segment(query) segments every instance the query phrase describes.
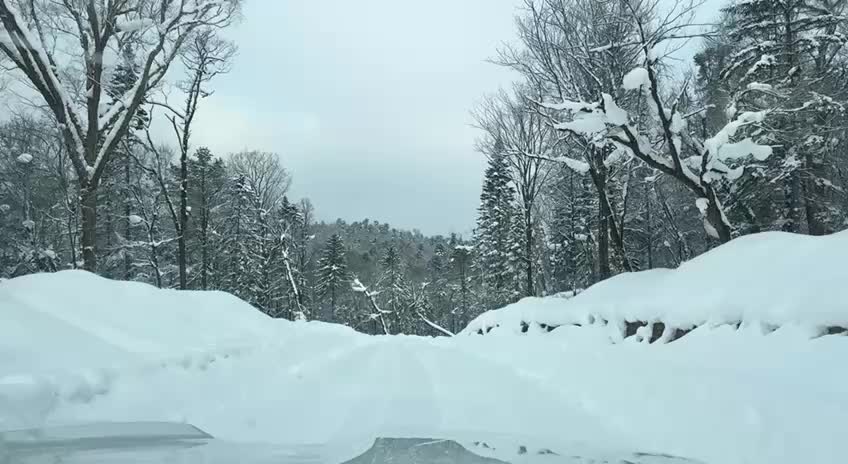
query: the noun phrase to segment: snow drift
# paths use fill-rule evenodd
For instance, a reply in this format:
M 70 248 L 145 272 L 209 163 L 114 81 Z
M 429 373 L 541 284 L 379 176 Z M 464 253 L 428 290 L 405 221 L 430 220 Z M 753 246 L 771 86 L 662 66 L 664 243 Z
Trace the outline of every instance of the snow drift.
M 220 348 L 253 337 L 263 337 L 271 331 L 270 319 L 248 304 L 229 294 L 220 292 L 161 290 L 146 284 L 131 282 L 116 282 L 82 271 L 64 271 L 53 274 L 30 275 L 0 282 L 0 374 L 24 370 L 58 367 L 68 369 L 93 366 L 101 367 L 145 359 L 171 357 L 188 351 Z
M 474 451 L 512 462 L 560 462 L 567 456 L 625 455 L 634 452 L 677 455 L 708 464 L 838 463 L 844 460 L 844 419 L 848 417 L 847 372 L 840 367 L 848 357 L 848 337 L 823 337 L 811 340 L 804 328 L 839 323 L 839 302 L 845 291 L 837 282 L 837 264 L 844 259 L 845 235 L 813 239 L 766 234 L 736 241 L 674 271 L 655 271 L 612 280 L 572 298 L 535 299 L 481 316 L 475 323 L 498 336 L 454 337 L 367 336 L 332 324 L 274 321 L 229 294 L 160 290 L 141 284 L 108 281 L 83 272 L 28 276 L 0 283 L 0 429 L 112 421 L 186 421 L 225 441 L 305 444 L 350 443 L 352 448 L 333 462 L 342 462 L 366 450 L 376 437 L 419 437 L 451 439 L 468 446 L 485 442 L 489 448 Z M 672 344 L 610 343 L 605 334 L 615 324 L 584 326 L 562 325 L 551 333 L 569 336 L 526 337 L 521 333 L 521 321 L 536 321 L 527 330 L 546 333 L 540 324 L 577 320 L 570 313 L 625 319 L 638 318 L 686 323 L 753 318 L 787 324 L 766 335 L 760 330 L 703 324 Z M 805 297 L 814 302 L 805 313 L 797 309 Z M 753 258 L 771 260 L 769 265 L 751 264 Z M 679 298 L 689 305 L 678 308 L 670 304 Z M 643 289 L 642 278 L 657 288 Z
M 661 269 L 621 274 L 591 287 L 572 299 L 528 298 L 500 310 L 484 313 L 469 324 L 463 333 L 476 334 L 507 331 L 511 333 L 560 331 L 562 327 L 604 327 L 614 341 L 633 336 L 636 341 L 674 341 L 696 327 L 726 325 L 767 333 L 788 326 L 806 332 L 811 336 L 842 333 L 848 328 L 848 286 L 844 282 L 844 269 L 848 259 L 848 232 L 821 237 L 816 237 L 777 232 L 769 232 L 739 238 L 683 264 L 676 270 Z

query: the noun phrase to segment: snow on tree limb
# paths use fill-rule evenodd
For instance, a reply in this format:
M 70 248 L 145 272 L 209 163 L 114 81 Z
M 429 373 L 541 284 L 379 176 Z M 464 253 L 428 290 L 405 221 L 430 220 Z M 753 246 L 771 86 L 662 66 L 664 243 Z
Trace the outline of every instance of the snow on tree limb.
M 84 182 L 97 182 L 109 155 L 118 144 L 145 95 L 162 80 L 185 39 L 196 28 L 204 26 L 217 27 L 229 24 L 240 3 L 236 0 L 205 1 L 125 0 L 104 7 L 66 2 L 59 8 L 57 17 L 74 24 L 67 29 L 77 36 L 85 62 L 87 92 L 85 114 L 72 103 L 68 90 L 58 76 L 56 61 L 43 42 L 42 16 L 48 7 L 40 2 L 33 2 L 26 12 L 18 10 L 13 0 L 0 0 L 0 21 L 5 40 L 0 41 L 0 49 L 27 77 L 43 97 L 61 126 L 76 173 Z M 115 42 L 132 36 L 144 38 L 150 46 L 143 52 L 141 69 L 136 84 L 104 109 L 100 108 L 103 87 L 99 81 L 104 72 L 103 53 Z
M 419 312 L 418 314 L 419 318 L 429 326 L 447 336 L 452 337 L 456 335 L 452 332 L 431 321 L 426 317 L 425 317 L 423 313 Z
M 629 90 L 638 90 L 644 87 L 650 86 L 650 81 L 647 69 L 640 67 L 636 67 L 623 77 L 622 88 Z

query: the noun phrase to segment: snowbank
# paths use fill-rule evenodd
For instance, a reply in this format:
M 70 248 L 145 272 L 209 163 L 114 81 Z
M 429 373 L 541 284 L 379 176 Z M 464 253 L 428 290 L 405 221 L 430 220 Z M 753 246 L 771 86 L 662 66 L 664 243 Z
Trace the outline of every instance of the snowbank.
M 814 336 L 830 333 L 842 333 L 848 326 L 848 286 L 844 282 L 844 270 L 848 257 L 848 231 L 822 238 L 778 232 L 769 232 L 739 238 L 685 263 L 675 270 L 660 269 L 619 275 L 591 287 L 570 300 L 529 298 L 502 309 L 484 313 L 470 323 L 463 333 L 518 332 L 544 333 L 563 326 L 600 327 L 616 341 L 629 336 L 646 341 L 671 341 L 700 326 L 732 325 L 768 333 L 780 327 L 795 326 Z
M 254 338 L 267 336 L 272 328 L 268 317 L 232 295 L 220 292 L 206 292 L 163 290 L 141 283 L 112 281 L 84 271 L 65 271 L 52 274 L 30 275 L 0 282 L 0 375 L 43 368 L 72 368 L 119 365 L 138 360 L 178 356 L 189 351 L 222 348 Z
M 512 462 L 562 462 L 563 456 L 621 456 L 637 452 L 683 456 L 704 463 L 744 464 L 835 463 L 844 461 L 844 420 L 848 415 L 848 374 L 840 367 L 848 356 L 848 337 L 825 337 L 810 341 L 802 332 L 786 326 L 767 336 L 728 327 L 700 327 L 678 342 L 666 345 L 612 344 L 584 334 L 605 328 L 559 327 L 554 333 L 570 333 L 568 337 L 524 337 L 505 330 L 492 337 L 427 338 L 403 336 L 367 336 L 333 324 L 273 321 L 229 294 L 163 291 L 144 285 L 108 281 L 78 271 L 13 279 L 0 283 L 0 429 L 110 421 L 186 421 L 224 440 L 289 444 L 352 444 L 350 453 L 330 462 L 342 462 L 366 450 L 376 437 L 416 437 L 455 440 L 477 453 Z M 574 299 L 554 298 L 524 302 L 538 320 L 598 290 L 591 289 Z

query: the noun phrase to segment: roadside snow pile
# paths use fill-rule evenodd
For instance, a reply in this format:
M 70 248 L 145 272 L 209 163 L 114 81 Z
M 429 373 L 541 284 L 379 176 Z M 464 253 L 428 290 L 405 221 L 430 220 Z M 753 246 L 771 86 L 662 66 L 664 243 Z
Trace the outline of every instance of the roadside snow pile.
M 112 281 L 83 271 L 64 271 L 59 273 L 30 275 L 0 282 L 0 378 L 5 374 L 46 370 L 124 365 L 129 362 L 178 356 L 190 351 L 218 349 L 268 336 L 273 328 L 269 318 L 248 304 L 227 293 L 163 290 L 141 283 Z
M 463 334 L 477 334 L 495 332 L 522 333 L 544 333 L 574 326 L 602 328 L 615 342 L 634 335 L 638 341 L 672 342 L 696 327 L 730 325 L 767 333 L 782 327 L 793 327 L 806 332 L 812 337 L 827 334 L 843 333 L 848 326 L 848 287 L 844 281 L 844 271 L 848 258 L 848 231 L 820 238 L 779 232 L 768 232 L 739 238 L 685 263 L 675 270 L 663 269 L 621 274 L 591 287 L 572 299 L 528 298 L 502 309 L 484 313 L 470 323 Z
M 784 327 L 768 337 L 738 337 L 733 327 L 698 328 L 677 343 L 648 347 L 637 344 L 611 344 L 596 337 L 524 337 L 505 330 L 496 337 L 455 337 L 367 336 L 338 325 L 273 321 L 229 294 L 158 290 L 146 285 L 110 281 L 77 271 L 17 278 L 0 283 L 0 430 L 115 421 L 170 421 L 191 423 L 221 440 L 255 443 L 300 444 L 355 443 L 362 448 L 337 462 L 352 458 L 380 437 L 413 437 L 457 440 L 476 452 L 516 463 L 558 463 L 589 450 L 585 463 L 599 456 L 633 453 L 670 454 L 709 464 L 839 463 L 844 461 L 844 421 L 848 414 L 848 373 L 840 367 L 848 356 L 848 337 L 806 338 Z M 598 290 L 591 289 L 572 299 L 562 297 L 537 300 L 536 318 L 543 318 Z M 586 328 L 560 327 L 555 332 L 587 333 Z M 660 458 L 635 462 L 668 462 Z

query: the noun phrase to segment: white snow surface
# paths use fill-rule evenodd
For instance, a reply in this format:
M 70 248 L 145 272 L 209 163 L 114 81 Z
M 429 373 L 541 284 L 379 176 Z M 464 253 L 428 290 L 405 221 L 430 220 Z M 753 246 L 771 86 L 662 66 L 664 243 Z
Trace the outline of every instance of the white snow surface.
M 675 269 L 658 269 L 621 274 L 593 286 L 566 302 L 541 299 L 528 299 L 502 309 L 485 313 L 471 322 L 464 332 L 473 333 L 490 330 L 515 332 L 521 330 L 521 322 L 532 322 L 549 326 L 590 325 L 604 320 L 617 327 L 627 321 L 662 322 L 669 327 L 687 329 L 702 325 L 713 326 L 742 323 L 770 327 L 794 327 L 814 337 L 829 327 L 848 327 L 848 287 L 842 283 L 844 264 L 848 258 L 848 231 L 827 236 L 817 237 L 779 232 L 768 232 L 741 237 L 699 256 Z M 697 199 L 699 209 L 705 208 L 705 199 Z
M 128 21 L 118 24 L 118 30 L 122 32 L 132 32 L 141 30 L 151 26 L 155 25 L 155 21 L 151 19 L 147 18 L 141 19 Z
M 348 458 L 369 447 L 375 436 L 445 438 L 464 442 L 508 443 L 498 450 L 550 449 L 559 455 L 528 455 L 516 460 L 558 462 L 579 448 L 672 454 L 708 463 L 838 463 L 844 460 L 844 420 L 848 415 L 848 374 L 840 367 L 848 357 L 848 336 L 811 337 L 806 328 L 839 323 L 848 297 L 838 271 L 848 257 L 848 234 L 817 238 L 771 233 L 736 240 L 674 270 L 658 270 L 617 277 L 577 294 L 527 300 L 477 318 L 464 333 L 494 322 L 498 326 L 487 335 L 432 338 L 405 336 L 367 336 L 333 324 L 271 320 L 237 298 L 223 293 L 162 291 L 143 284 L 109 281 L 78 270 L 22 277 L 0 283 L 0 429 L 104 421 L 186 421 L 220 438 L 240 442 L 301 443 L 355 443 Z M 670 321 L 730 320 L 744 315 L 743 327 L 703 325 L 672 344 L 614 343 L 609 325 L 562 326 L 549 333 L 534 323 L 525 335 L 511 323 L 523 320 L 561 322 L 592 313 Z M 753 320 L 785 324 L 767 336 Z
M 112 281 L 81 271 L 64 271 L 60 273 L 29 275 L 0 282 L 0 366 L 0 376 L 14 372 L 39 372 L 56 368 L 74 369 L 95 366 L 104 367 L 151 359 L 161 359 L 194 351 L 225 347 L 230 342 L 242 342 L 247 337 L 260 337 L 270 335 L 272 329 L 265 316 L 248 304 L 229 294 L 221 292 L 181 292 L 174 290 L 160 290 L 142 283 Z
M 28 164 L 32 162 L 34 157 L 30 154 L 28 153 L 24 153 L 19 155 L 16 159 L 17 162 L 21 164 Z
M 650 87 L 650 82 L 648 70 L 642 67 L 636 67 L 625 75 L 622 82 L 622 87 L 627 90 L 636 90 L 645 87 Z
M 563 163 L 570 169 L 575 172 L 579 174 L 584 174 L 589 172 L 590 168 L 589 164 L 583 161 L 578 160 L 567 156 L 562 156 L 554 159 L 557 159 L 555 160 Z

